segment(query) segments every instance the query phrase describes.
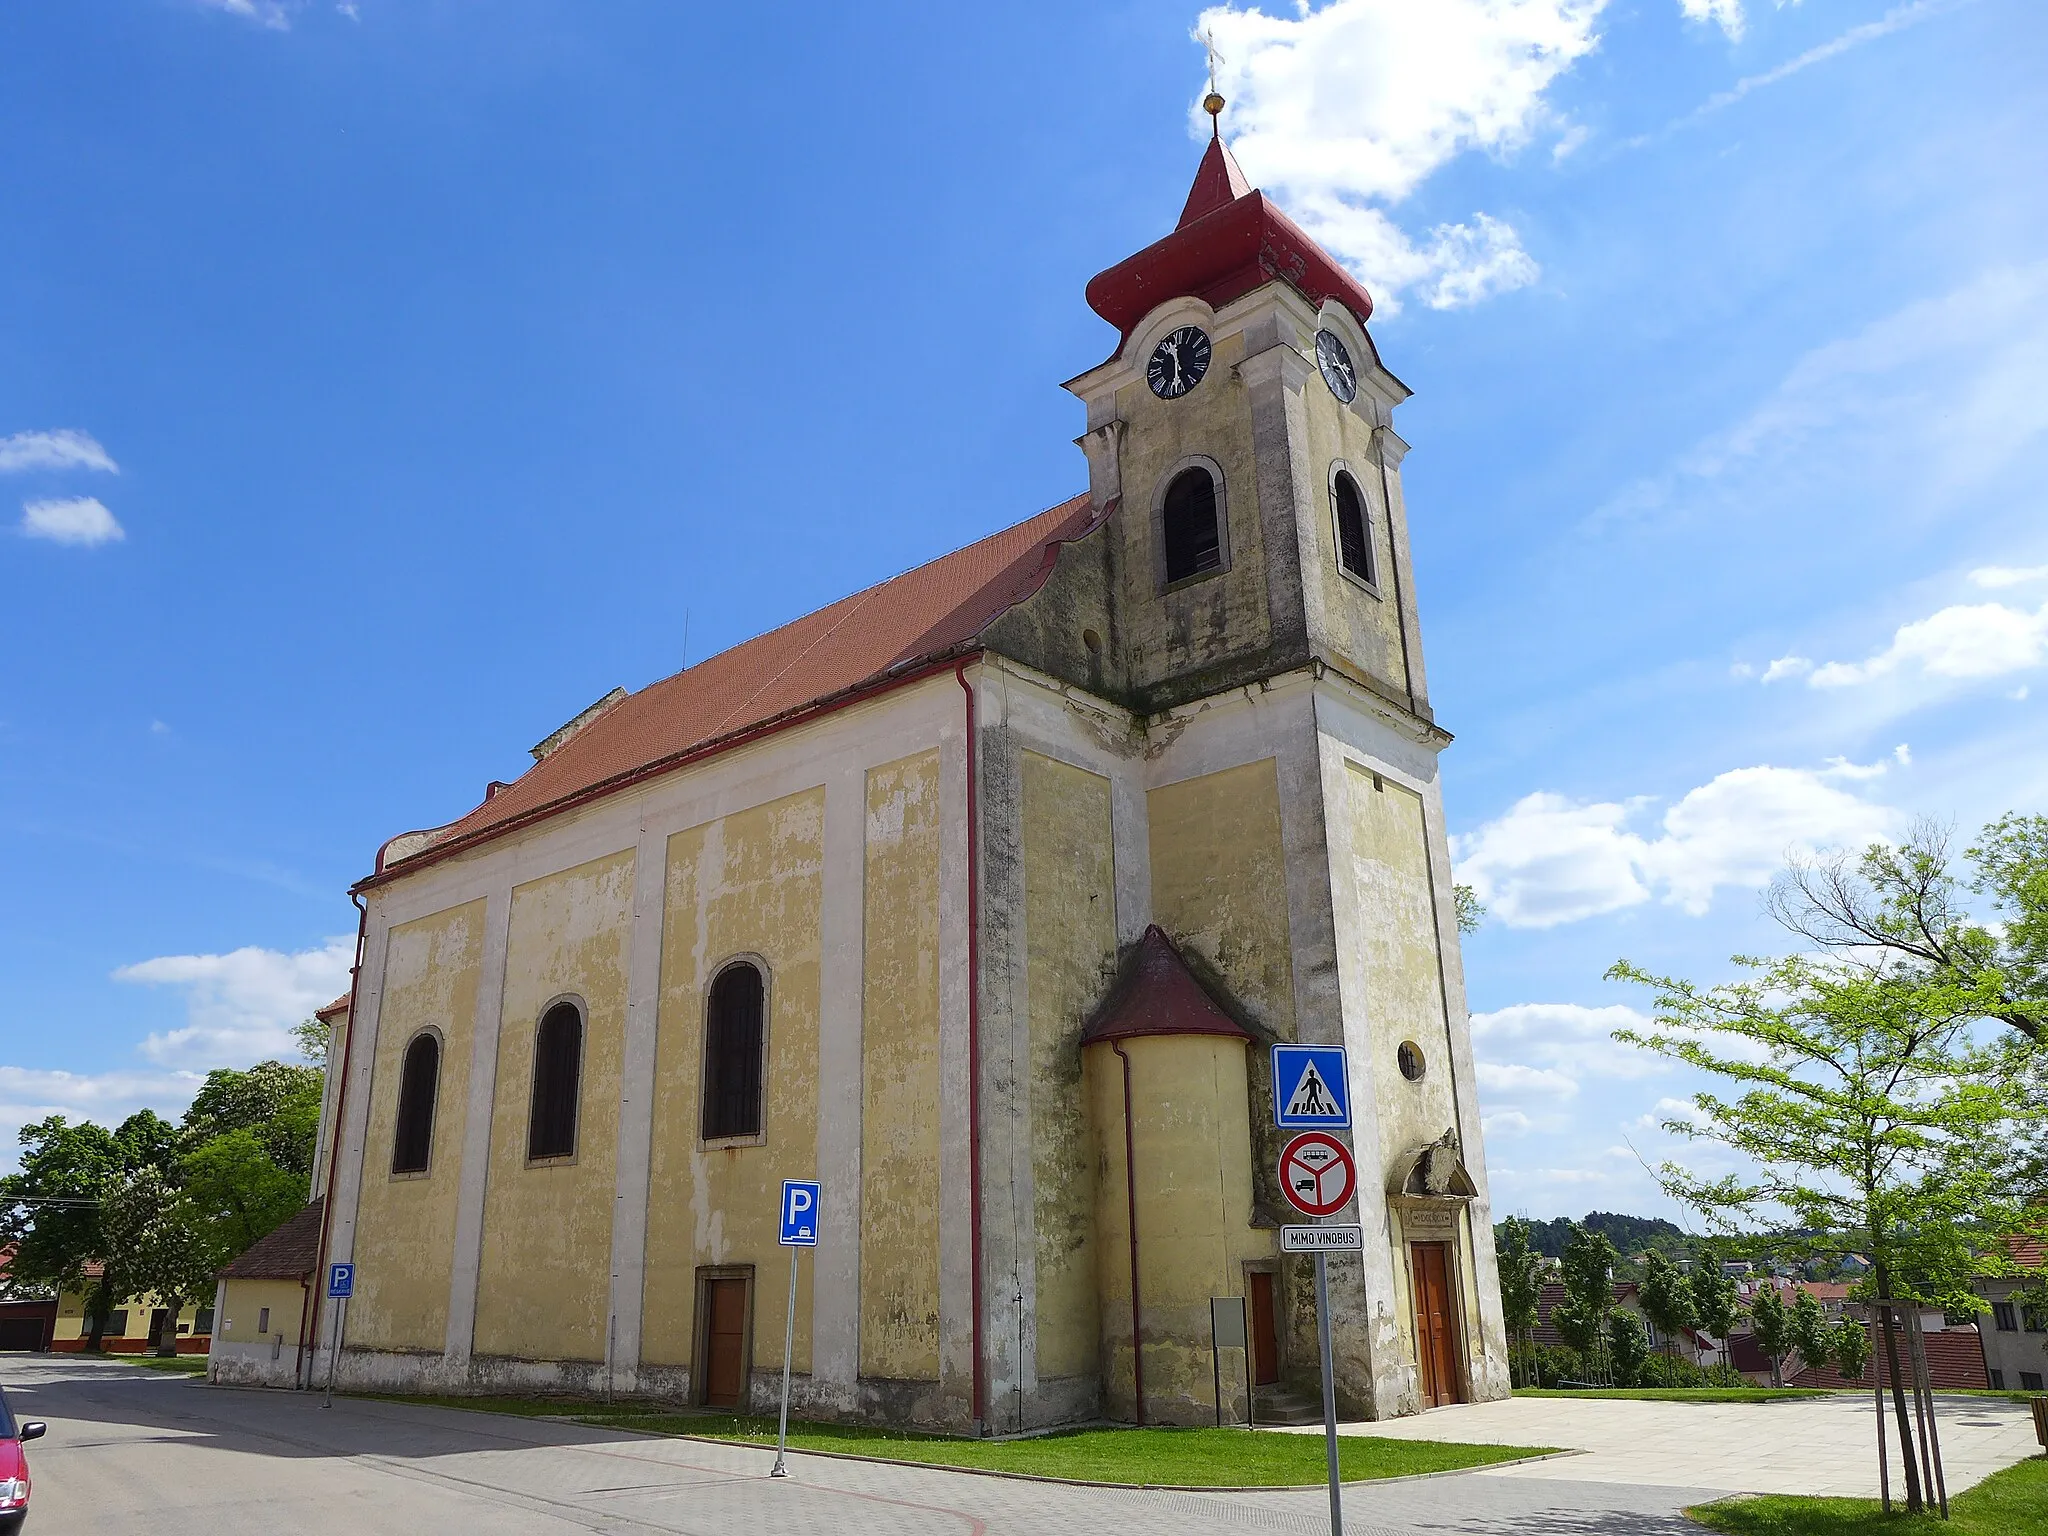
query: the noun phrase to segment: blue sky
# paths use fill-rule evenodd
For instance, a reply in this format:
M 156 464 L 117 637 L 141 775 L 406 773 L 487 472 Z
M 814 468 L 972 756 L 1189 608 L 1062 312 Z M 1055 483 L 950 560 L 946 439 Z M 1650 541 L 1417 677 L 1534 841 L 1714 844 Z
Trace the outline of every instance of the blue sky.
M 458 815 L 580 707 L 731 643 L 1068 496 L 1084 484 L 1077 405 L 1058 388 L 1114 341 L 1080 298 L 1086 278 L 1169 229 L 1193 171 L 1207 26 L 1245 169 L 1367 280 L 1382 354 L 1418 394 L 1400 415 L 1427 654 L 1458 856 L 1493 913 L 1467 947 L 1497 1205 L 1542 1214 L 1665 1209 L 1633 1156 L 1667 1150 L 1643 1121 L 1688 1084 L 1602 1042 L 1636 997 L 1599 979 L 1616 956 L 1715 979 L 1731 952 L 1777 947 L 1757 892 L 1789 846 L 1865 840 L 1927 813 L 1971 828 L 2003 809 L 2048 810 L 2048 16 L 2030 1 L 1340 0 L 1271 14 L 1163 3 L 746 10 L 561 0 L 80 0 L 0 17 L 0 1138 L 36 1115 L 178 1108 L 205 1067 L 253 1060 L 339 985 L 354 917 L 342 894 L 387 835 Z

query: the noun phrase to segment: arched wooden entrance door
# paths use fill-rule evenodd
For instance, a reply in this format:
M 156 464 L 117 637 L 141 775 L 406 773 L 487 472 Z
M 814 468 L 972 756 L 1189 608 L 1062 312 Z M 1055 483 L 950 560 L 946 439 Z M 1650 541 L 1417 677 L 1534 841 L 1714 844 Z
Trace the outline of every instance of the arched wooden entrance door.
M 1421 1397 L 1426 1408 L 1461 1402 L 1464 1397 L 1455 1332 L 1457 1321 L 1451 1285 L 1451 1243 L 1441 1241 L 1410 1243 L 1415 1312 L 1415 1335 Z

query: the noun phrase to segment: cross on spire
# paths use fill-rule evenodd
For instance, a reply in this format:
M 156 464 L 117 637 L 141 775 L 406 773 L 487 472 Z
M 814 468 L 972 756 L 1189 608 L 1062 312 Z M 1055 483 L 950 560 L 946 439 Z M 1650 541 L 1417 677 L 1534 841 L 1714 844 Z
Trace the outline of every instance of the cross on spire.
M 1217 65 L 1227 61 L 1215 46 L 1212 29 L 1205 29 L 1200 36 L 1205 46 L 1208 68 L 1209 90 L 1203 101 L 1203 108 L 1212 116 L 1212 138 L 1220 138 L 1220 113 L 1225 105 L 1225 98 L 1217 91 Z

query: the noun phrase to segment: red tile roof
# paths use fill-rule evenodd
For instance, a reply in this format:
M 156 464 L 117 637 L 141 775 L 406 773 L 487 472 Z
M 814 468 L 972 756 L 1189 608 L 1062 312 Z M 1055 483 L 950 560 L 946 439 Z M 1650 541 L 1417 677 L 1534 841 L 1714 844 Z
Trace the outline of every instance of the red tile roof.
M 1955 1328 L 1923 1333 L 1930 1385 L 1937 1390 L 1987 1389 L 1989 1382 L 1981 1335 L 1976 1328 Z M 1866 1365 L 1864 1377 L 1846 1380 L 1833 1365 L 1803 1367 L 1788 1383 L 1796 1386 L 1872 1388 L 1872 1365 Z M 1870 1350 L 1879 1383 L 1888 1384 L 1891 1378 L 1880 1339 L 1871 1337 Z M 1907 1344 L 1902 1331 L 1895 1335 L 1902 1373 L 1910 1384 L 1912 1374 Z M 1754 1369 L 1768 1370 L 1758 1351 L 1760 1362 Z M 1747 1369 L 1738 1358 L 1737 1369 Z
M 323 1200 L 315 1199 L 219 1271 L 222 1278 L 264 1278 L 301 1279 L 312 1273 L 317 1262 Z
M 315 1017 L 324 1021 L 347 1011 L 351 1003 L 352 993 L 346 992 L 339 997 L 315 1012 Z
M 2013 1235 L 2005 1238 L 2004 1243 L 2009 1257 L 2022 1268 L 2036 1269 L 2048 1267 L 2048 1240 L 2031 1236 Z
M 1193 975 L 1181 953 L 1157 924 L 1150 926 L 1123 965 L 1115 987 L 1081 1035 L 1082 1044 L 1144 1036 L 1181 1035 L 1227 1035 L 1249 1040 L 1250 1032 L 1228 1014 Z
M 806 713 L 814 707 L 964 651 L 1004 612 L 1036 591 L 1050 572 L 1059 545 L 1084 534 L 1099 520 L 1091 499 L 1084 494 L 986 538 L 734 647 L 628 696 L 597 714 L 511 784 L 498 788 L 467 816 L 425 835 L 408 834 L 402 851 L 388 844 L 368 885 L 427 853 L 465 846 L 680 763 L 690 756 Z

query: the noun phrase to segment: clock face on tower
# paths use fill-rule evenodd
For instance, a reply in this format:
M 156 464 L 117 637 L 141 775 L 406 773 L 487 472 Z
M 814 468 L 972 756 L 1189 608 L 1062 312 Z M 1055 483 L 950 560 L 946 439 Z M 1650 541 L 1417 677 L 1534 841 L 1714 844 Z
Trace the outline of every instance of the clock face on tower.
M 1355 367 L 1349 354 L 1341 339 L 1326 328 L 1317 333 L 1315 345 L 1316 358 L 1323 377 L 1334 395 L 1346 405 L 1355 399 L 1357 384 Z
M 1201 381 L 1209 365 L 1211 354 L 1211 341 L 1199 328 L 1188 326 L 1178 329 L 1162 340 L 1152 354 L 1147 371 L 1148 382 L 1154 394 L 1163 399 L 1176 399 L 1185 395 Z

